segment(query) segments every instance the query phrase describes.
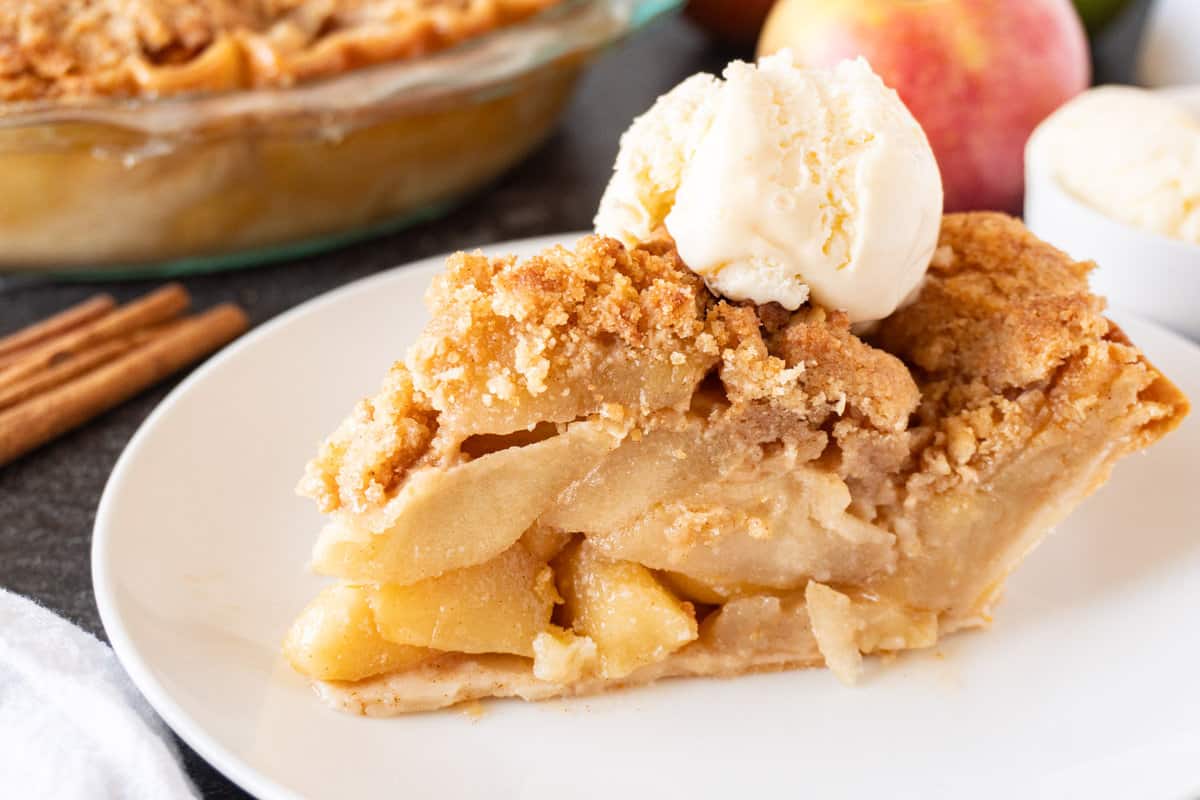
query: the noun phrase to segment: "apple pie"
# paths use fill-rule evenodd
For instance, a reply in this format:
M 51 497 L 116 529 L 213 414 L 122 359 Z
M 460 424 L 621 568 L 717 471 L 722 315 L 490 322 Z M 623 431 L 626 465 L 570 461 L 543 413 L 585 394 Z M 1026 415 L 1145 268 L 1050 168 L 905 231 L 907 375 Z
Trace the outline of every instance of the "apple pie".
M 583 70 L 597 50 L 635 27 L 635 19 L 618 13 L 638 6 L 612 0 L 192 0 L 6 0 L 0 4 L 0 104 L 6 123 L 0 130 L 0 269 L 89 271 L 169 268 L 178 271 L 292 255 L 441 213 L 456 199 L 500 174 L 538 146 L 555 126 Z M 638 7 L 637 24 L 663 10 Z
M 6 102 L 44 99 L 65 100 L 102 96 L 158 96 L 188 92 L 213 92 L 249 87 L 282 86 L 343 73 L 360 67 L 427 54 L 523 19 L 559 0 L 387 0 L 381 3 L 358 0 L 132 0 L 39 0 L 0 6 L 0 99 Z
M 427 294 L 432 320 L 406 357 L 321 446 L 299 486 L 329 517 L 312 556 L 315 571 L 338 579 L 301 614 L 286 638 L 285 653 L 331 706 L 369 716 L 419 711 L 486 697 L 546 698 L 586 694 L 678 676 L 716 676 L 824 665 L 846 682 L 860 674 L 863 655 L 929 647 L 949 632 L 987 625 L 1005 578 L 1046 533 L 1104 480 L 1121 455 L 1146 447 L 1180 424 L 1189 402 L 1103 314 L 1103 301 L 1087 291 L 1089 264 L 1074 262 L 1002 214 L 947 215 L 926 280 L 917 298 L 860 336 L 843 313 L 808 304 L 796 310 L 720 300 L 682 263 L 666 235 L 631 247 L 596 235 L 524 260 L 457 253 Z

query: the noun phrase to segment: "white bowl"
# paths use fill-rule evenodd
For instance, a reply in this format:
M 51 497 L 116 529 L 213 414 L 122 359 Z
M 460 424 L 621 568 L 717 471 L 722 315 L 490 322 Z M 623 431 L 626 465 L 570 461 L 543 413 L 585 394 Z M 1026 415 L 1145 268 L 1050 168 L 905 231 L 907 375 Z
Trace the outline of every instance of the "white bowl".
M 1078 259 L 1095 261 L 1099 266 L 1091 276 L 1092 289 L 1098 294 L 1108 297 L 1111 304 L 1131 309 L 1195 340 L 1200 340 L 1200 246 L 1139 229 L 1109 217 L 1078 200 L 1061 186 L 1036 147 L 1030 147 L 1026 155 L 1026 190 L 1024 216 L 1026 224 L 1036 235 Z M 1200 117 L 1200 86 L 1161 91 Z
M 1191 84 L 1200 81 L 1200 48 L 1195 47 L 1200 35 L 1200 4 L 1193 0 L 1155 0 L 1149 10 L 1136 59 L 1136 77 L 1139 84 L 1152 87 Z

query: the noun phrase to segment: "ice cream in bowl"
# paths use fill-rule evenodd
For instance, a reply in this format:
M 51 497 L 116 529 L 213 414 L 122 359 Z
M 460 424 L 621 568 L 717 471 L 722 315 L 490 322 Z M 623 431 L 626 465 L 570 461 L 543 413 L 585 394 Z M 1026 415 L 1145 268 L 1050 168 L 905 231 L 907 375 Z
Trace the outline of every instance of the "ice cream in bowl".
M 1200 88 L 1185 88 L 1153 91 L 1123 86 L 1103 86 L 1080 95 L 1045 120 L 1030 139 L 1026 153 L 1027 187 L 1025 221 L 1036 234 L 1077 258 L 1097 261 L 1091 283 L 1113 303 L 1146 315 L 1194 339 L 1200 339 Z

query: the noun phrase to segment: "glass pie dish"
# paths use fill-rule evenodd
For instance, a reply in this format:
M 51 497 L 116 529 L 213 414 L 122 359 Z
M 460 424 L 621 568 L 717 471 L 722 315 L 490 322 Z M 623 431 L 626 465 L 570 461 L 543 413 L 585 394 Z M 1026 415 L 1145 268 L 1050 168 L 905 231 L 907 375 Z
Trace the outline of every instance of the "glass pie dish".
M 100 99 L 76 104 L 39 101 L 0 106 L 0 270 L 112 276 L 179 273 L 239 266 L 316 251 L 434 216 L 520 159 L 550 134 L 582 70 L 600 49 L 678 4 L 679 0 L 567 0 L 526 21 L 426 57 L 351 71 L 333 78 L 294 87 L 148 99 Z

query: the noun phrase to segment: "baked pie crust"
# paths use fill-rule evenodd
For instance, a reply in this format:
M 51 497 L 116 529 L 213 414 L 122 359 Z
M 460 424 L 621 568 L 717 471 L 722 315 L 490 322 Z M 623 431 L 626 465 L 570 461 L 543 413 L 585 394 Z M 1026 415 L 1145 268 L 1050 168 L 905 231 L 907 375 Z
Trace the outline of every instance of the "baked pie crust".
M 825 664 L 847 682 L 856 678 L 864 654 L 928 647 L 950 632 L 986 624 L 1005 577 L 1055 523 L 1105 480 L 1117 458 L 1152 444 L 1181 422 L 1189 403 L 1102 314 L 1104 302 L 1086 289 L 1089 264 L 1074 262 L 1001 214 L 947 215 L 939 248 L 918 299 L 859 337 L 842 314 L 811 305 L 794 312 L 719 300 L 682 264 L 667 238 L 630 249 L 595 235 L 524 261 L 459 253 L 429 291 L 432 322 L 377 395 L 361 402 L 310 463 L 300 487 L 331 518 L 314 551 L 315 570 L 340 579 L 306 609 L 289 634 L 284 651 L 330 705 L 375 716 L 436 708 L 487 696 L 533 699 L 583 694 L 675 676 L 723 675 Z
M 9 2 L 0 5 L 0 101 L 51 99 L 62 101 L 100 96 L 151 96 L 287 85 L 342 73 L 365 66 L 425 55 L 526 18 L 559 0 L 215 0 L 39 0 L 25 3 Z

